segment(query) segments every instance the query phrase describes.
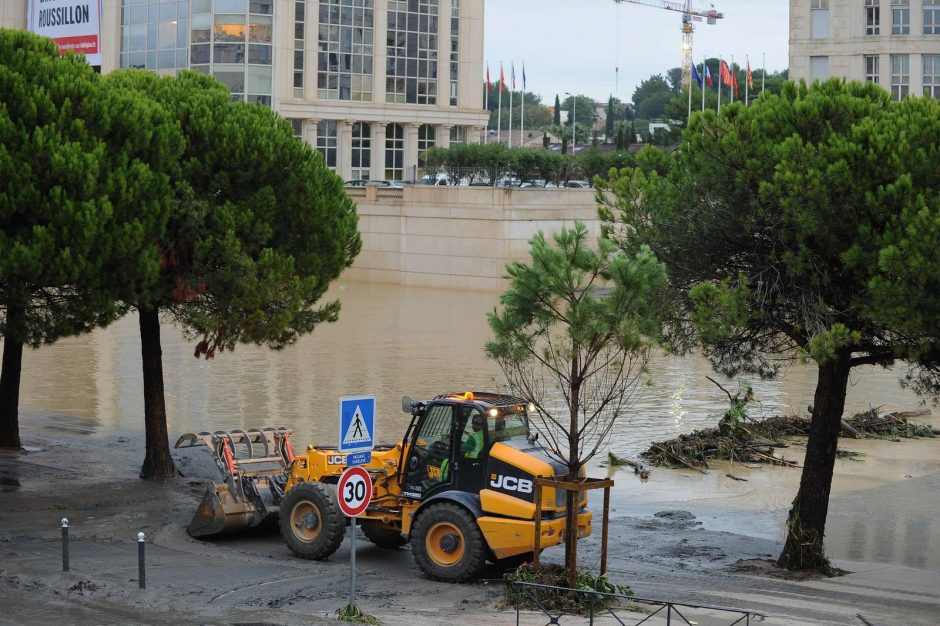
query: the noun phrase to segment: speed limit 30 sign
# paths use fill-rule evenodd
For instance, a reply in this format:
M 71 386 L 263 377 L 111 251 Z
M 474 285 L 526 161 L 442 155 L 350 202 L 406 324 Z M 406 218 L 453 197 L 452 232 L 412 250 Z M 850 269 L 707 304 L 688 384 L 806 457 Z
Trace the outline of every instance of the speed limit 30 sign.
M 337 486 L 338 503 L 341 510 L 347 517 L 357 517 L 365 511 L 371 501 L 372 493 L 372 484 L 371 479 L 367 471 L 361 467 L 355 466 L 346 469 L 340 477 Z

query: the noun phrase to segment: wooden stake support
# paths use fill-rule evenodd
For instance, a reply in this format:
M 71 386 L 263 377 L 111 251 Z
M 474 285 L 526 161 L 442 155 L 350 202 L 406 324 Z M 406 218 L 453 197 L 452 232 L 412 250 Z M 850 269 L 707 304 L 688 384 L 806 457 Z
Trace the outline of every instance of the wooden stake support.
M 536 488 L 535 530 L 533 560 L 532 564 L 535 569 L 539 567 L 541 544 L 542 488 L 547 486 L 562 490 L 576 493 L 576 501 L 580 503 L 582 491 L 597 489 L 604 489 L 604 499 L 602 525 L 602 539 L 600 570 L 600 574 L 605 575 L 607 567 L 608 523 L 610 499 L 610 488 L 614 485 L 614 481 L 610 479 L 598 479 L 588 478 L 575 482 L 537 476 L 534 481 Z M 573 529 L 566 529 L 566 532 L 578 532 L 577 526 Z

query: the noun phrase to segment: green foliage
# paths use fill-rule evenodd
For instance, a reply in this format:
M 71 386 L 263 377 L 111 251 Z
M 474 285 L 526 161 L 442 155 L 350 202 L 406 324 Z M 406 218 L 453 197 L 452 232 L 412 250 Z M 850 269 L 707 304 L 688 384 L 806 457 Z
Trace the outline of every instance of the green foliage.
M 178 159 L 182 146 L 180 133 L 163 111 L 145 98 L 109 89 L 80 57 L 60 57 L 57 48 L 49 40 L 21 31 L 0 30 L 0 221 L 0 305 L 3 309 L 3 332 L 7 339 L 36 346 L 87 330 L 113 319 L 117 312 L 116 300 L 143 294 L 157 277 L 158 257 L 153 233 L 163 227 L 169 213 L 168 182 L 161 170 Z
M 662 119 L 665 113 L 666 106 L 673 98 L 675 94 L 671 86 L 662 75 L 657 74 L 641 82 L 634 92 L 633 97 L 633 102 L 635 109 L 636 117 L 646 119 Z
M 161 281 L 148 296 L 150 304 L 168 312 L 193 338 L 200 338 L 196 355 L 211 356 L 242 341 L 278 348 L 292 342 L 322 322 L 335 320 L 340 307 L 336 302 L 315 308 L 331 282 L 349 264 L 361 248 L 354 205 L 342 190 L 342 181 L 323 167 L 321 156 L 293 135 L 289 124 L 268 108 L 230 103 L 226 88 L 212 78 L 185 71 L 176 78 L 159 77 L 149 72 L 128 70 L 109 74 L 106 80 L 124 89 L 146 94 L 170 111 L 181 126 L 187 142 L 183 156 L 170 171 L 176 208 L 161 239 Z
M 374 616 L 364 613 L 359 607 L 348 604 L 341 609 L 337 610 L 337 621 L 366 624 L 377 626 L 381 626 L 381 622 Z
M 592 98 L 582 95 L 576 96 L 568 96 L 562 103 L 562 108 L 568 112 L 568 118 L 564 125 L 570 128 L 573 122 L 589 130 L 596 120 L 595 102 Z
M 535 568 L 529 565 L 523 565 L 514 570 L 504 574 L 504 601 L 507 606 L 518 607 L 525 609 L 584 614 L 589 614 L 593 602 L 595 612 L 599 610 L 601 600 L 610 607 L 617 606 L 617 600 L 624 601 L 636 595 L 629 586 L 612 583 L 606 575 L 596 575 L 586 570 L 577 570 L 575 589 L 569 588 L 565 569 L 557 565 L 546 565 Z M 513 583 L 526 583 L 556 587 L 556 589 L 515 587 Z M 590 592 L 610 595 L 599 597 Z
M 561 127 L 561 119 L 560 115 L 561 111 L 561 106 L 559 96 L 556 94 L 553 112 L 553 119 L 552 124 L 556 127 Z

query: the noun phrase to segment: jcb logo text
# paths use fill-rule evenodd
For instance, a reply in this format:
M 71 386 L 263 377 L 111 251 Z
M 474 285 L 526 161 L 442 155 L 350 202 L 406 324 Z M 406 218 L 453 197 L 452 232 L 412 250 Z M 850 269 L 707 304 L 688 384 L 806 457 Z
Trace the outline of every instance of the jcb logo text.
M 533 484 L 531 480 L 525 479 L 518 479 L 514 477 L 494 474 L 491 477 L 490 485 L 495 488 L 522 493 L 532 493 L 533 489 Z

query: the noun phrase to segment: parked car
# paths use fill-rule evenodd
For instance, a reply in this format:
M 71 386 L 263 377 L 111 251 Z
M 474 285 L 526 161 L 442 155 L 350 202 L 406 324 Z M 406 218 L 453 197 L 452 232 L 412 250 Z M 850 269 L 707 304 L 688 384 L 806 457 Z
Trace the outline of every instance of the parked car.
M 354 187 L 376 186 L 387 187 L 402 187 L 401 181 L 362 179 L 344 182 L 345 186 Z
M 570 180 L 564 185 L 568 188 L 588 189 L 592 189 L 592 184 L 590 181 L 582 180 Z

